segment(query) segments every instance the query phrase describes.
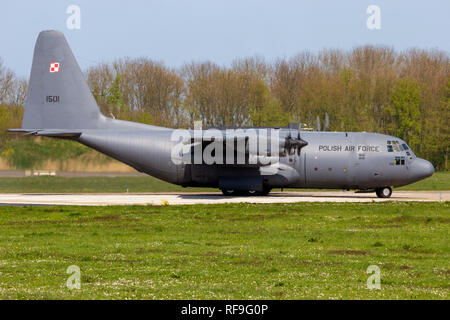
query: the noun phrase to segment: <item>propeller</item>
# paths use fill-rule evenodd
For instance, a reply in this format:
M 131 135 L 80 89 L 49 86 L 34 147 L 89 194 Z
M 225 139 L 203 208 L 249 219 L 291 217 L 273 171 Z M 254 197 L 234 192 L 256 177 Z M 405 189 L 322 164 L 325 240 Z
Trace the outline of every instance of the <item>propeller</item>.
M 300 138 L 300 133 L 298 133 L 296 138 L 293 138 L 291 134 L 290 132 L 289 135 L 285 137 L 285 147 L 289 154 L 292 148 L 297 148 L 298 154 L 300 153 L 300 149 L 308 144 L 308 143 Z

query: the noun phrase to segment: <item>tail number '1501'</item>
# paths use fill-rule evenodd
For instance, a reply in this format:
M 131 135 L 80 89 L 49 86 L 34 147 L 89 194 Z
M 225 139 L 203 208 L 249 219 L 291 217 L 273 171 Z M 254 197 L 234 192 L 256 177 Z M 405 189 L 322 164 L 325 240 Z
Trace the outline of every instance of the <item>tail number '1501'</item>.
M 46 96 L 46 102 L 48 103 L 59 102 L 60 98 L 59 96 Z

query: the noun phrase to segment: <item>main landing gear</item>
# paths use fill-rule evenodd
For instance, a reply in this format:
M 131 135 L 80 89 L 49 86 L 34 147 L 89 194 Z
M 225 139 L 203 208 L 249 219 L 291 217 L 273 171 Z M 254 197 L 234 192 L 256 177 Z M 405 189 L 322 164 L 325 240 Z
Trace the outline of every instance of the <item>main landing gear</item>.
M 224 196 L 266 196 L 270 193 L 271 189 L 272 188 L 266 188 L 266 187 L 262 190 L 264 191 L 245 190 L 246 191 L 240 190 L 227 190 L 223 189 L 221 190 Z
M 392 193 L 392 189 L 389 187 L 382 187 L 384 188 L 379 188 L 375 190 L 377 197 L 382 198 L 387 198 L 391 197 Z

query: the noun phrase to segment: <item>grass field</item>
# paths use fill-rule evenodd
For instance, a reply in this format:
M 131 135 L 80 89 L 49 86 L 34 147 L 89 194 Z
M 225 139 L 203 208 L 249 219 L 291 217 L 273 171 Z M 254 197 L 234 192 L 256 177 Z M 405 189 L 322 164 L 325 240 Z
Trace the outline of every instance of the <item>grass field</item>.
M 197 191 L 218 191 L 217 189 L 195 188 L 186 188 L 168 183 L 150 176 L 135 176 L 103 177 L 61 177 L 42 176 L 38 177 L 4 178 L 0 178 L 0 193 L 9 193 L 13 192 L 26 193 L 105 193 L 126 192 L 127 188 L 129 192 L 164 192 Z
M 387 202 L 366 204 L 336 203 L 312 203 L 261 205 L 245 204 L 176 206 L 70 207 L 0 207 L 0 298 L 5 299 L 94 299 L 128 298 L 137 299 L 258 299 L 450 299 L 450 203 L 396 203 Z M 81 290 L 66 289 L 66 270 L 71 264 L 81 267 Z M 367 275 L 366 270 L 369 265 L 377 265 L 381 271 L 381 290 L 370 290 L 366 288 Z
M 399 190 L 437 190 L 435 191 L 442 190 L 450 190 L 450 171 L 444 171 L 442 172 L 436 172 L 430 177 L 418 182 L 399 188 Z
M 0 193 L 78 193 L 103 192 L 107 193 L 122 192 L 126 192 L 128 186 L 129 192 L 164 192 L 197 191 L 218 191 L 217 189 L 199 188 L 184 188 L 180 186 L 173 185 L 149 176 L 109 177 L 54 177 L 43 176 L 39 177 L 7 178 L 0 178 Z M 398 190 L 450 190 L 450 172 L 437 172 L 431 177 L 422 181 L 400 188 Z

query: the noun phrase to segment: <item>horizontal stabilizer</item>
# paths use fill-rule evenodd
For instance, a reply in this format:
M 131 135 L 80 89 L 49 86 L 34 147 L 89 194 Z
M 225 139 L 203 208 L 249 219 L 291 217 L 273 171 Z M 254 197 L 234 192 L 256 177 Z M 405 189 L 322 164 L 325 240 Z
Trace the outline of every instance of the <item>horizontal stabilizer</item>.
M 23 133 L 26 135 L 45 136 L 49 137 L 68 138 L 78 138 L 81 134 L 83 132 L 77 131 L 68 130 L 50 129 L 9 129 L 6 131 L 10 132 L 14 132 Z

